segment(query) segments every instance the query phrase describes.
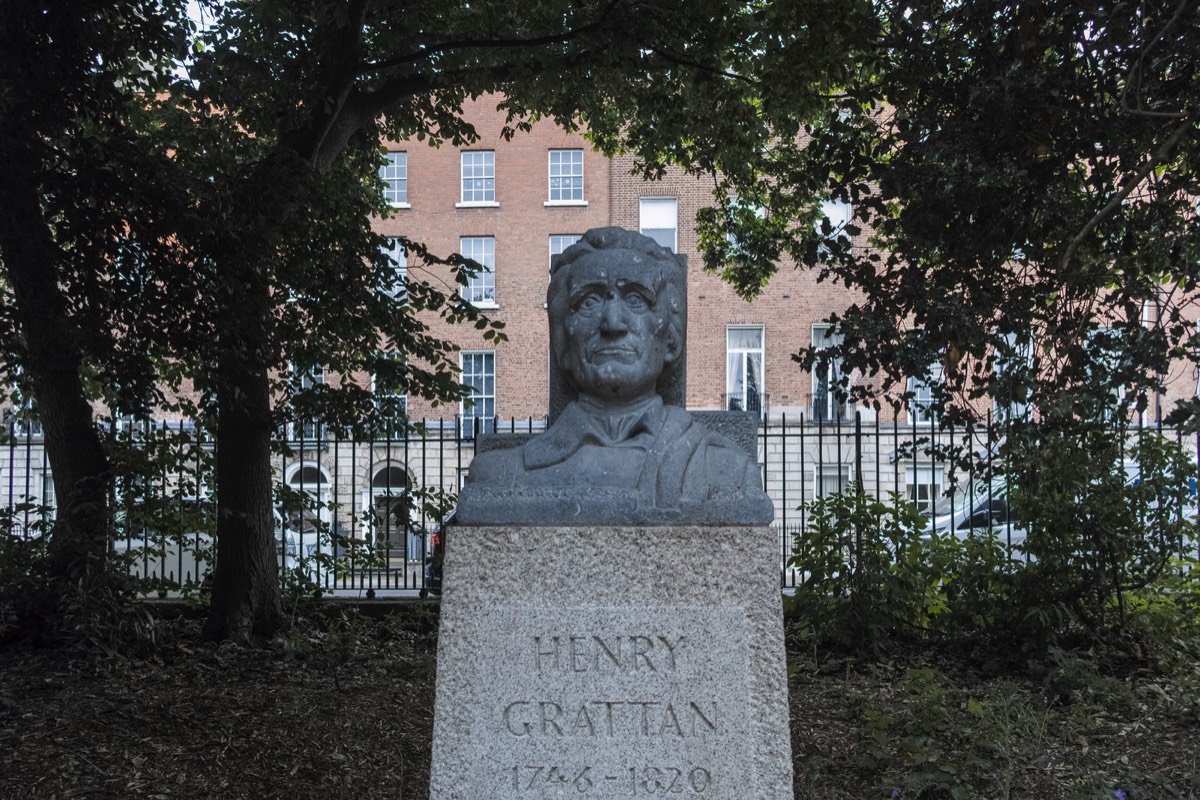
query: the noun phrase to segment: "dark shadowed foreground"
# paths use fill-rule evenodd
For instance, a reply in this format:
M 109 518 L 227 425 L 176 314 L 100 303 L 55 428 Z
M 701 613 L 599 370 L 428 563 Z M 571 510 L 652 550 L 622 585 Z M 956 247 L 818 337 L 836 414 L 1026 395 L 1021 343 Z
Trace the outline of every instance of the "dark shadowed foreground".
M 436 646 L 436 606 L 413 604 L 379 620 L 335 609 L 318 618 L 301 618 L 267 650 L 203 644 L 197 622 L 179 619 L 157 626 L 158 643 L 147 659 L 82 657 L 77 650 L 12 647 L 0 652 L 0 798 L 292 798 L 417 800 L 427 797 Z M 1200 798 L 1200 670 L 1187 661 L 1152 670 L 1145 663 L 1085 653 L 1058 653 L 1040 662 L 915 654 L 884 664 L 864 665 L 837 659 L 793 641 L 788 648 L 797 798 L 818 800 L 880 798 Z

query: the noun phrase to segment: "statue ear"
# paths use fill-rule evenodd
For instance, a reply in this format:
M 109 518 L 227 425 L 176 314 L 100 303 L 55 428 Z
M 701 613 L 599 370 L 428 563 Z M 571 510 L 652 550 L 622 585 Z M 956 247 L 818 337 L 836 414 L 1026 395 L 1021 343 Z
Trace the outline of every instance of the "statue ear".
M 673 364 L 679 359 L 682 341 L 682 333 L 680 325 L 677 324 L 675 315 L 671 314 L 668 318 L 666 325 L 666 332 L 664 364 Z

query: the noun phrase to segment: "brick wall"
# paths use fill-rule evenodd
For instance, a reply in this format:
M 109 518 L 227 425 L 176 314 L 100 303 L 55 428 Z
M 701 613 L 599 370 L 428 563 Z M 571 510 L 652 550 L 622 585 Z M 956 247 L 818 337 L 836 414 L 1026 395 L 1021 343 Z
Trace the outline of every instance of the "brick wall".
M 491 236 L 495 238 L 495 278 L 497 307 L 490 315 L 505 323 L 509 341 L 493 348 L 470 326 L 445 326 L 432 322 L 437 330 L 465 350 L 495 349 L 497 415 L 504 418 L 544 417 L 548 402 L 548 335 L 544 308 L 549 262 L 549 237 L 553 234 L 581 234 L 589 228 L 607 225 L 610 216 L 608 197 L 610 163 L 591 149 L 580 135 L 566 133 L 549 122 L 538 122 L 531 132 L 505 142 L 500 135 L 506 116 L 495 109 L 496 100 L 485 98 L 465 104 L 464 111 L 481 136 L 478 142 L 462 149 L 445 145 L 438 150 L 420 142 L 388 143 L 389 149 L 407 151 L 409 208 L 397 209 L 392 217 L 377 221 L 375 229 L 386 235 L 404 235 L 426 244 L 434 254 L 443 256 L 459 251 L 462 236 Z M 549 149 L 583 149 L 585 206 L 547 206 Z M 496 208 L 456 208 L 461 198 L 460 154 L 462 150 L 495 150 Z M 419 399 L 410 398 L 410 414 L 415 417 L 453 417 L 458 407 L 433 408 Z M 431 277 L 449 282 L 449 270 Z
M 714 203 L 711 183 L 683 175 L 680 170 L 671 170 L 663 180 L 650 184 L 631 174 L 632 157 L 618 157 L 611 166 L 613 223 L 636 231 L 639 227 L 639 200 L 644 197 L 676 197 L 678 204 L 678 252 L 687 256 L 689 277 L 688 382 L 688 406 L 695 408 L 723 408 L 726 390 L 726 333 L 729 325 L 750 325 L 763 327 L 764 362 L 762 380 L 770 417 L 811 415 L 813 387 L 812 376 L 792 360 L 791 356 L 812 342 L 812 325 L 845 308 L 858 296 L 839 286 L 817 282 L 813 271 L 797 270 L 792 262 L 786 260 L 761 296 L 752 302 L 744 301 L 716 275 L 704 272 L 694 222 L 697 211 Z
M 671 170 L 663 180 L 651 184 L 632 174 L 633 158 L 627 155 L 610 160 L 592 151 L 582 135 L 568 134 L 545 120 L 507 143 L 500 135 L 506 116 L 496 109 L 495 97 L 466 102 L 463 113 L 475 126 L 481 139 L 468 147 L 432 147 L 422 142 L 388 142 L 386 147 L 408 153 L 408 206 L 373 224 L 384 235 L 405 235 L 424 243 L 441 257 L 459 251 L 462 236 L 494 236 L 497 308 L 488 313 L 505 323 L 509 341 L 493 348 L 471 326 L 446 326 L 432 318 L 433 329 L 465 350 L 495 350 L 497 415 L 504 419 L 542 419 L 548 406 L 548 339 L 544 303 L 548 274 L 550 234 L 580 234 L 592 226 L 617 225 L 634 230 L 639 229 L 639 200 L 644 197 L 674 197 L 678 205 L 678 252 L 687 255 L 689 276 L 688 405 L 699 410 L 724 407 L 726 389 L 726 336 L 729 325 L 762 326 L 764 347 L 763 388 L 770 419 L 812 417 L 813 377 L 792 360 L 792 355 L 812 342 L 812 326 L 855 301 L 859 296 L 841 286 L 816 281 L 815 271 L 796 268 L 786 260 L 761 296 L 752 302 L 743 301 L 720 278 L 703 270 L 694 223 L 697 210 L 713 203 L 712 183 Z M 581 149 L 584 163 L 584 206 L 549 206 L 548 153 L 551 149 Z M 494 150 L 497 207 L 458 208 L 461 197 L 461 151 Z M 1165 410 L 1196 392 L 1197 366 L 1179 358 L 1168 373 L 1166 395 L 1151 400 L 1144 419 L 1154 421 L 1159 406 Z M 459 411 L 457 404 L 435 408 L 417 398 L 409 398 L 413 418 L 451 418 Z M 911 422 L 906 408 L 895 415 L 886 399 L 878 416 L 879 422 Z M 451 288 L 448 269 L 429 276 Z M 979 412 L 986 413 L 987 400 L 974 402 Z M 855 246 L 866 247 L 865 236 Z

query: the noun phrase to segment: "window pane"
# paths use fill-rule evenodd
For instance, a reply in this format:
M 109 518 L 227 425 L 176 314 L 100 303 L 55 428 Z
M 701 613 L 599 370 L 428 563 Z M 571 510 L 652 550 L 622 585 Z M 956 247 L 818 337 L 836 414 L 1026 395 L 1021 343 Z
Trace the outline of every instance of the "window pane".
M 551 235 L 549 238 L 549 255 L 552 266 L 554 257 L 562 253 L 570 246 L 580 240 L 581 235 L 575 234 L 568 234 L 564 235 Z
M 731 349 L 760 349 L 762 346 L 762 328 L 728 328 L 728 347 Z
M 849 483 L 849 465 L 827 464 L 818 468 L 816 476 L 816 493 L 819 498 L 845 491 Z
M 323 426 L 319 419 L 300 415 L 297 409 L 293 421 L 289 426 L 289 439 L 296 440 L 318 440 L 324 437 Z M 325 384 L 325 369 L 323 365 L 317 365 L 305 368 L 292 365 L 292 375 L 294 391 L 301 392 L 308 391 Z
M 549 201 L 583 201 L 583 150 L 550 150 L 549 155 Z
M 385 183 L 384 192 L 385 198 L 390 204 L 395 205 L 407 203 L 407 152 L 390 152 L 385 156 L 386 162 L 380 169 L 380 178 Z
M 912 393 L 912 399 L 910 405 L 911 422 L 915 424 L 920 423 L 936 423 L 936 410 L 934 404 L 934 387 L 941 383 L 943 367 L 940 362 L 931 366 L 929 379 L 913 377 L 909 379 L 909 389 Z
M 461 353 L 462 383 L 472 388 L 470 399 L 473 403 L 468 407 L 467 402 L 462 405 L 462 433 L 468 436 L 473 435 L 476 427 L 476 420 L 480 421 L 480 430 L 490 430 L 495 416 L 495 389 L 494 354 L 490 351 Z
M 942 467 L 911 467 L 907 469 L 908 497 L 917 507 L 922 514 L 930 515 L 942 492 Z
M 676 245 L 676 233 L 675 229 L 643 229 L 640 233 L 652 239 L 661 246 L 674 252 Z
M 402 378 L 399 372 L 403 367 L 403 360 L 397 351 L 381 352 L 379 358 L 389 363 L 374 372 L 372 379 L 372 386 L 376 407 L 384 420 L 394 421 L 401 419 L 406 413 L 407 398 L 402 386 Z M 390 424 L 386 429 L 391 430 Z
M 641 226 L 645 228 L 675 228 L 677 224 L 677 202 L 675 198 L 642 198 L 640 202 Z
M 384 255 L 388 258 L 390 266 L 380 278 L 380 285 L 383 293 L 390 297 L 400 299 L 404 297 L 407 278 L 407 251 L 402 247 L 400 238 L 388 237 L 384 250 Z
M 727 410 L 739 410 L 761 412 L 765 407 L 763 389 L 763 329 L 759 326 L 737 326 L 727 328 L 727 381 L 726 406 Z
M 461 237 L 460 242 L 460 252 L 463 257 L 477 262 L 481 268 L 476 275 L 469 279 L 467 286 L 463 288 L 463 297 L 472 303 L 495 303 L 495 285 L 494 280 L 495 258 L 495 237 Z
M 821 208 L 821 214 L 824 220 L 828 220 L 830 226 L 833 232 L 840 232 L 845 226 L 851 222 L 852 214 L 852 208 L 849 202 L 829 200 L 822 203 Z M 823 220 L 819 224 L 819 229 L 823 227 Z
M 675 251 L 677 246 L 676 238 L 677 220 L 677 202 L 675 198 L 640 198 L 640 232 L 652 238 L 662 246 Z
M 495 202 L 495 182 L 494 151 L 465 151 L 461 154 L 462 162 L 462 202 Z
M 812 418 L 814 422 L 836 422 L 846 419 L 849 415 L 849 411 L 839 399 L 837 394 L 842 372 L 841 358 L 831 357 L 825 362 L 818 360 L 813 369 Z M 841 337 L 831 325 L 817 324 L 812 327 L 813 346 L 819 350 L 833 347 L 841 343 Z

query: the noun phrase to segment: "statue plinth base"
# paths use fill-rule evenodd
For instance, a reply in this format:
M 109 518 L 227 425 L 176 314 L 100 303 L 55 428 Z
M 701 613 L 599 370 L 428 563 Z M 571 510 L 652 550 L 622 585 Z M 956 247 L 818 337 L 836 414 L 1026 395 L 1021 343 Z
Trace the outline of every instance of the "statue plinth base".
M 430 800 L 528 800 L 539 798 L 693 797 L 708 800 L 780 800 L 793 798 L 791 756 L 776 533 L 767 527 L 495 527 L 456 527 L 447 539 L 439 648 Z

